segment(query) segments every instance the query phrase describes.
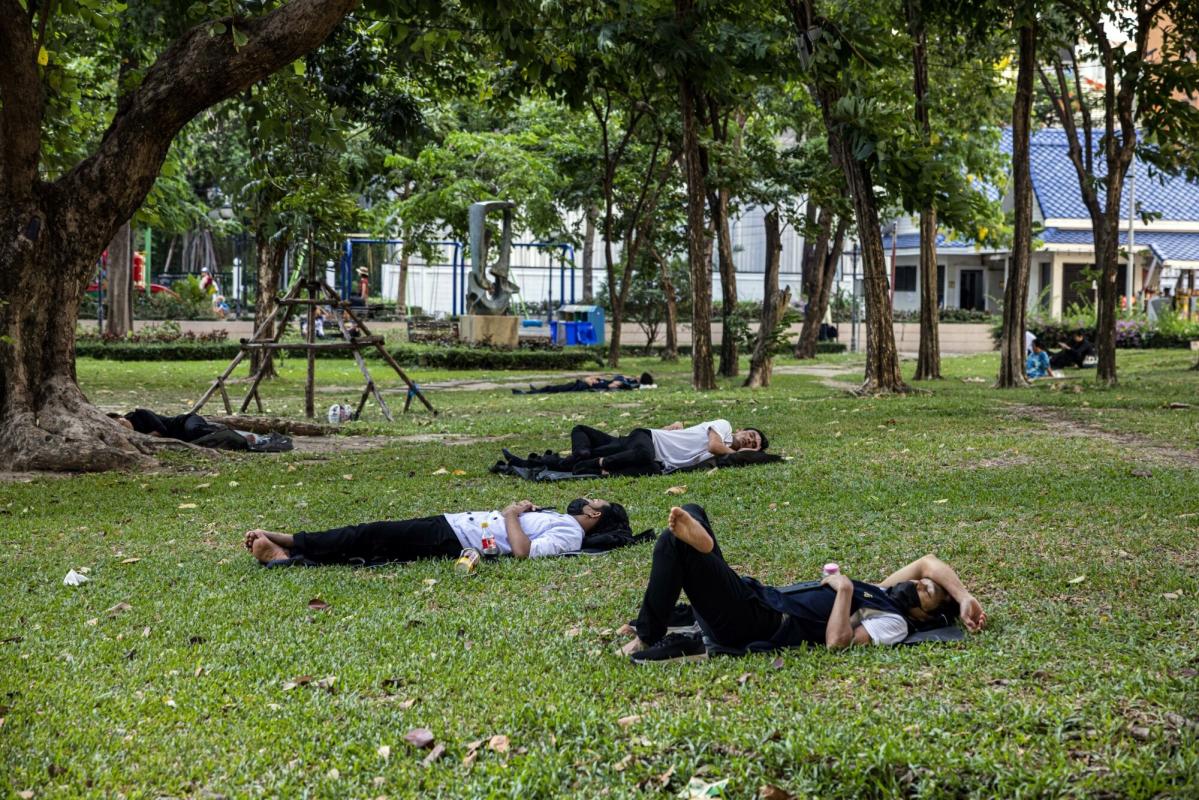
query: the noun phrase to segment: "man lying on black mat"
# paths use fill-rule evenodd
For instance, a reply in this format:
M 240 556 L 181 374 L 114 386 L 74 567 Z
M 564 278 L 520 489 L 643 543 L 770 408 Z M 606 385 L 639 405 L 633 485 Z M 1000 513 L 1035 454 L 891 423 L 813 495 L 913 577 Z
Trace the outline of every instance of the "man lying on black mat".
M 622 505 L 595 498 L 579 498 L 570 502 L 565 513 L 539 508 L 527 500 L 513 503 L 501 510 L 460 512 L 399 521 L 380 521 L 315 532 L 288 534 L 257 529 L 246 532 L 244 543 L 256 559 L 264 564 L 291 559 L 322 564 L 405 562 L 429 558 L 454 558 L 467 547 L 481 549 L 485 533 L 494 538 L 500 554 L 523 558 L 549 556 L 579 550 L 587 537 L 615 530 L 629 530 L 629 519 Z
M 839 649 L 859 644 L 897 645 L 917 630 L 949 625 L 959 616 L 970 632 L 982 630 L 987 618 L 977 600 L 969 593 L 952 568 L 932 555 L 925 556 L 897 571 L 876 585 L 833 574 L 806 591 L 786 592 L 737 574 L 724 560 L 703 508 L 692 504 L 670 511 L 669 530 L 662 533 L 655 545 L 649 581 L 637 619 L 620 630 L 635 637 L 619 651 L 637 664 L 681 660 L 696 660 L 706 657 L 707 647 L 699 635 L 669 634 L 680 593 L 685 591 L 701 630 L 715 645 L 726 651 L 786 648 L 806 643 Z
M 529 390 L 513 389 L 511 394 L 562 394 L 566 392 L 608 392 L 623 389 L 639 389 L 644 386 L 654 386 L 654 376 L 644 371 L 639 378 L 632 378 L 626 375 L 613 375 L 610 379 L 600 375 L 587 375 L 567 383 L 552 383 L 546 386 L 536 387 L 529 383 Z
M 648 475 L 690 468 L 716 457 L 740 451 L 765 451 L 769 443 L 765 434 L 755 428 L 733 431 L 728 420 L 718 419 L 684 428 L 680 422 L 658 429 L 637 428 L 624 436 L 614 436 L 587 425 L 576 425 L 571 432 L 571 455 L 563 458 L 551 452 L 541 456 L 532 455 L 527 459 L 518 458 L 506 449 L 502 452 L 510 465 L 521 467 L 542 466 L 551 469 L 579 474 L 622 475 Z

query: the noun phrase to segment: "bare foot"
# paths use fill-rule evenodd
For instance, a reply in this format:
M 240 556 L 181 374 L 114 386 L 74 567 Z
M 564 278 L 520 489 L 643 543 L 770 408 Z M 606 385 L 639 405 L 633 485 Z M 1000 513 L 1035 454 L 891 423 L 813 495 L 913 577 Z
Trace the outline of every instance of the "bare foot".
M 619 635 L 632 637 L 637 635 L 635 627 L 627 623 L 617 629 L 616 634 Z
M 257 529 L 247 532 L 245 539 L 246 546 L 258 561 L 263 563 L 282 558 L 290 557 L 289 549 L 293 540 L 291 535 Z
M 701 524 L 680 507 L 673 507 L 670 512 L 668 526 L 675 537 L 702 553 L 710 553 L 714 547 L 714 541 L 711 536 Z
M 646 646 L 639 638 L 635 637 L 632 640 L 618 650 L 616 654 L 623 657 L 628 657 L 647 648 Z

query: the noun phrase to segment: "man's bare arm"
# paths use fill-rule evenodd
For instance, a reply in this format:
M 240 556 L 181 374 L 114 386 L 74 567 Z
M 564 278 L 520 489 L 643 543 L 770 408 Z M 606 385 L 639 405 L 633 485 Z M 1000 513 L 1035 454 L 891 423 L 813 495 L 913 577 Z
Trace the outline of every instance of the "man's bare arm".
M 513 556 L 519 559 L 528 558 L 531 548 L 531 541 L 522 528 L 519 520 L 521 515 L 534 509 L 534 504 L 527 500 L 512 503 L 501 512 L 505 522 L 505 527 Z
M 890 587 L 905 581 L 912 580 L 931 579 L 944 588 L 959 605 L 962 619 L 970 631 L 980 630 L 985 624 L 986 616 L 978 602 L 966 588 L 954 570 L 947 564 L 932 554 L 928 554 L 891 574 L 879 584 L 884 587 Z
M 708 451 L 714 455 L 723 455 L 736 452 L 725 444 L 720 434 L 713 428 L 709 428 L 707 432 L 708 442 Z
M 869 634 L 860 626 L 854 627 L 850 621 L 853 593 L 853 584 L 845 575 L 836 574 L 825 579 L 823 583 L 832 587 L 838 593 L 825 630 L 826 647 L 831 650 L 843 649 L 855 644 L 864 644 L 870 641 Z

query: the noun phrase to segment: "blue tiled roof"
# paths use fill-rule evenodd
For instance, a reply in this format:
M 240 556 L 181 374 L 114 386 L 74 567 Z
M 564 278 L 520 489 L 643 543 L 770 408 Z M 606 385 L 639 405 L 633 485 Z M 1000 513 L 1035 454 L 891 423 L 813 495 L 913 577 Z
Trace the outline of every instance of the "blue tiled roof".
M 1089 215 L 1082 201 L 1077 174 L 1069 158 L 1067 132 L 1060 128 L 1047 128 L 1032 133 L 1030 147 L 1030 168 L 1034 192 L 1045 218 L 1089 219 Z M 1188 181 L 1185 177 L 1151 176 L 1149 165 L 1137 159 L 1130 170 L 1135 176 L 1137 203 L 1146 211 L 1161 213 L 1162 220 L 1185 221 L 1199 221 L 1199 182 Z M 1096 132 L 1094 165 L 1098 177 L 1106 174 L 1105 161 L 1098 147 L 1098 137 L 1100 132 Z M 1003 152 L 1011 154 L 1011 129 L 1005 129 L 1001 145 Z M 1127 181 L 1121 203 L 1122 212 L 1126 217 L 1129 195 Z
M 1172 262 L 1183 261 L 1199 261 L 1199 233 L 1179 233 L 1145 232 L 1138 231 L 1135 235 L 1135 247 L 1147 247 L 1162 261 L 1168 265 Z M 1054 228 L 1047 228 L 1037 237 L 1047 244 L 1075 244 L 1087 247 L 1093 246 L 1092 232 L 1088 230 L 1065 230 Z M 1127 231 L 1120 231 L 1119 242 L 1122 246 L 1127 244 Z
M 936 244 L 938 251 L 945 250 L 973 250 L 975 246 L 973 241 L 965 240 L 949 240 L 944 234 L 938 233 Z M 918 232 L 911 232 L 897 235 L 896 249 L 919 249 L 920 237 Z M 883 248 L 887 253 L 892 248 L 890 233 L 883 233 Z

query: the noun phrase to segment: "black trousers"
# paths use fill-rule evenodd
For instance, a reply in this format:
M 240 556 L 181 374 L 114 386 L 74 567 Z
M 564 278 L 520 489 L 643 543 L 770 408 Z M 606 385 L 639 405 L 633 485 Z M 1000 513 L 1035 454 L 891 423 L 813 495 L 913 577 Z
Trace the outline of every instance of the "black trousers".
M 613 436 L 587 425 L 577 425 L 571 430 L 572 467 L 575 472 L 592 472 L 598 474 L 602 469 L 614 474 L 656 474 L 657 470 L 652 435 L 648 429 L 635 429 L 625 436 Z M 599 465 L 599 458 L 603 458 L 603 466 Z
M 569 383 L 548 385 L 537 388 L 532 388 L 520 394 L 547 394 L 577 392 L 587 392 L 592 390 L 592 386 L 580 379 Z
M 381 521 L 332 529 L 321 532 L 303 532 L 295 534 L 291 552 L 293 556 L 302 556 L 316 562 L 329 563 L 346 563 L 357 558 L 369 562 L 411 561 L 430 558 L 456 557 L 461 550 L 460 542 L 445 517 L 439 516 L 397 521 Z
M 1050 361 L 1050 366 L 1055 369 L 1060 369 L 1066 367 L 1070 367 L 1081 368 L 1083 361 L 1083 356 L 1072 349 L 1065 349 L 1051 356 Z
M 647 644 L 654 644 L 663 637 L 681 592 L 685 592 L 705 632 L 718 643 L 730 647 L 741 647 L 751 642 L 771 639 L 784 621 L 782 614 L 766 605 L 724 560 L 718 545 L 705 555 L 664 530 L 655 544 L 649 582 L 635 626 L 639 638 Z M 703 508 L 694 503 L 682 507 L 712 535 L 712 529 Z

